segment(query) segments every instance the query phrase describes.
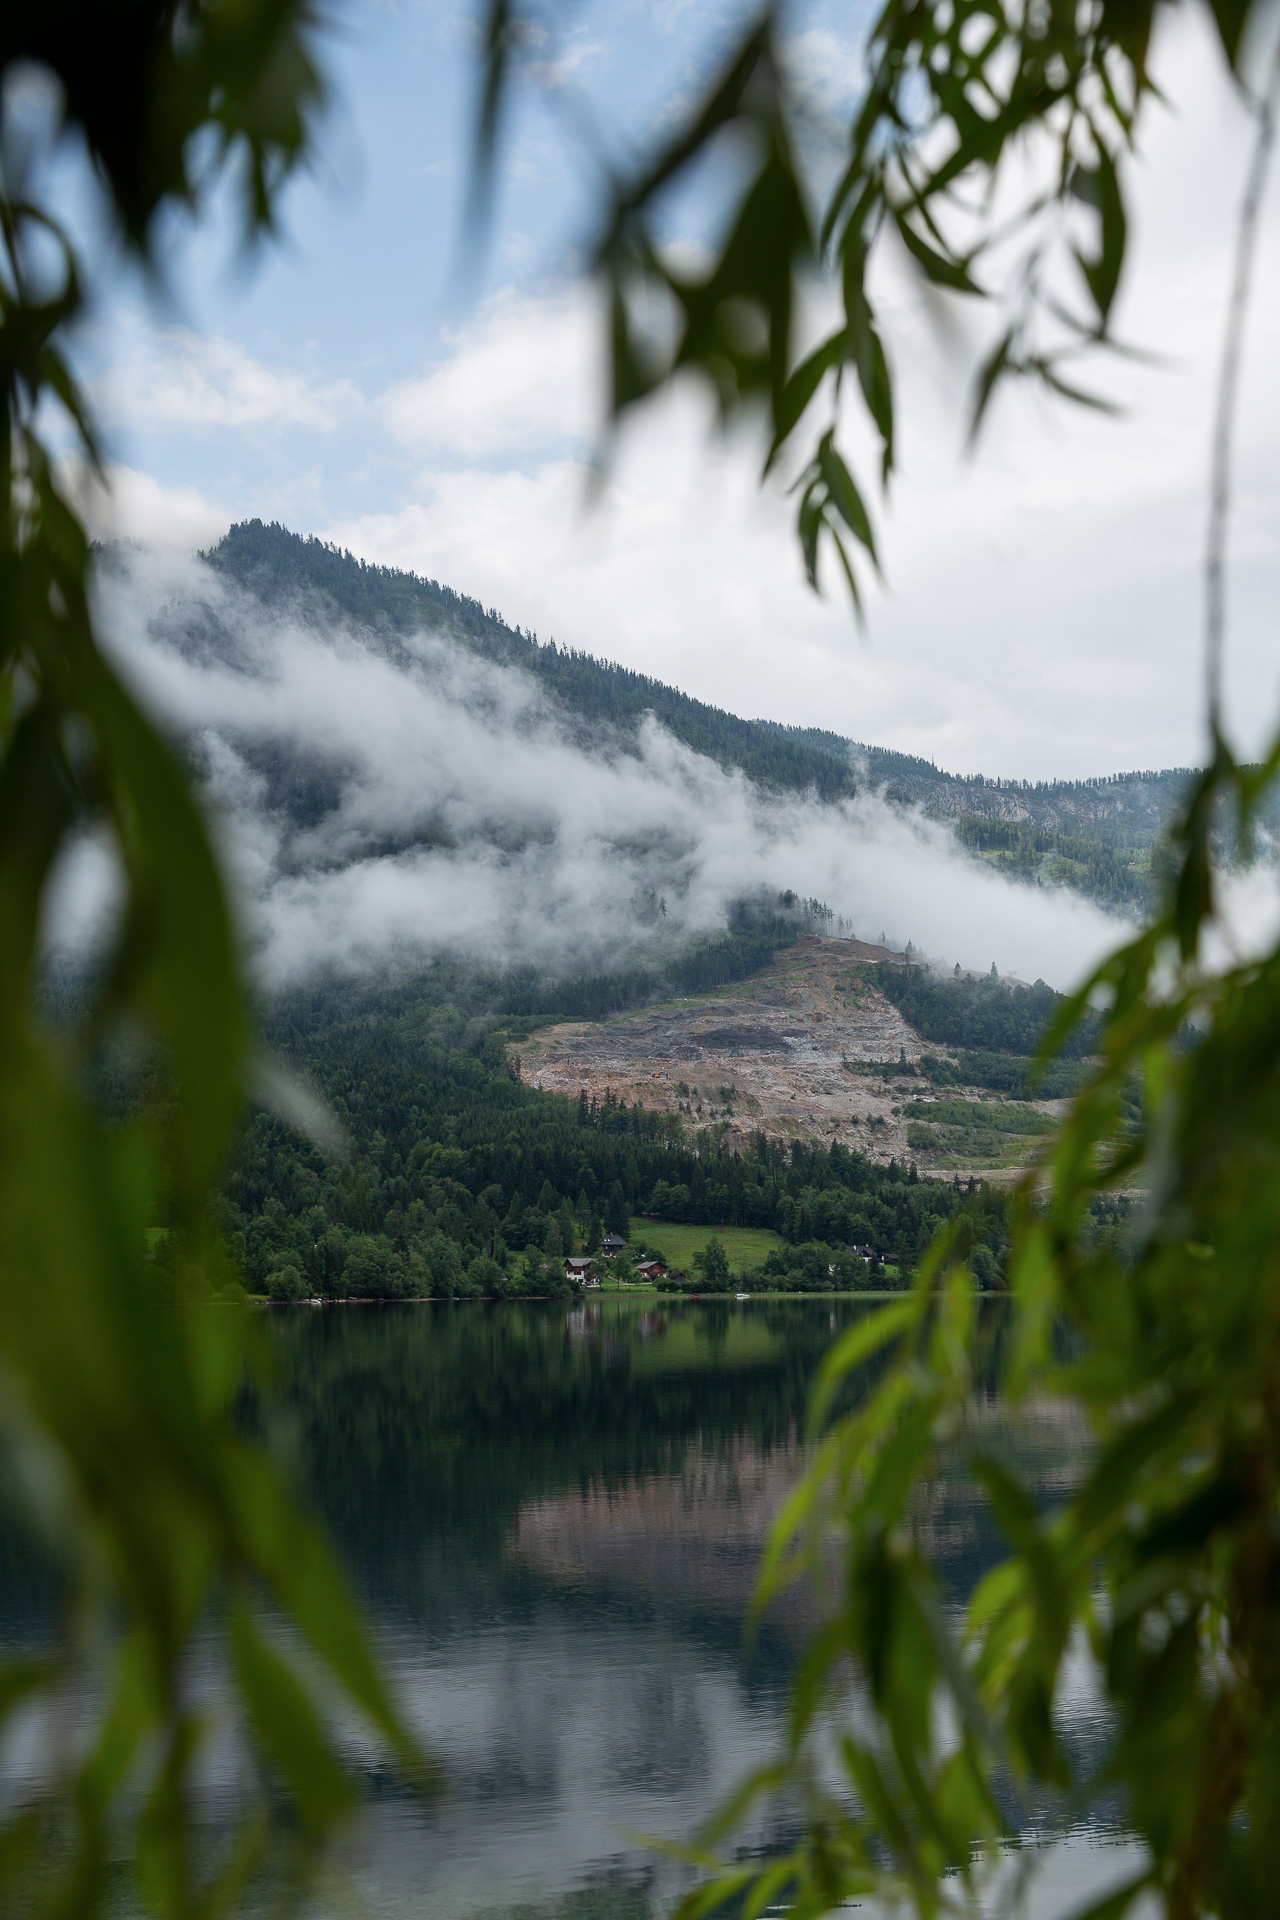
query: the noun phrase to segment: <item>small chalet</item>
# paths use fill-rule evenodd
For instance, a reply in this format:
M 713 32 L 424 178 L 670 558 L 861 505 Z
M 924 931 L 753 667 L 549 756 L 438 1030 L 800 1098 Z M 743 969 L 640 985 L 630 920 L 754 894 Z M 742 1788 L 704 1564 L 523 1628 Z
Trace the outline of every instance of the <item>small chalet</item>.
M 862 1244 L 850 1245 L 848 1250 L 853 1257 L 862 1259 L 868 1262 L 873 1262 L 877 1259 L 875 1251 L 870 1245 Z
M 647 1260 L 637 1264 L 635 1270 L 637 1277 L 648 1279 L 654 1279 L 667 1276 L 668 1270 L 666 1264 L 659 1260 Z
M 572 1256 L 566 1258 L 564 1264 L 567 1277 L 578 1280 L 584 1283 L 588 1280 L 592 1263 L 591 1257 L 578 1257 Z
M 614 1255 L 625 1250 L 627 1243 L 623 1237 L 615 1233 L 605 1234 L 602 1243 L 602 1251 L 607 1255 Z

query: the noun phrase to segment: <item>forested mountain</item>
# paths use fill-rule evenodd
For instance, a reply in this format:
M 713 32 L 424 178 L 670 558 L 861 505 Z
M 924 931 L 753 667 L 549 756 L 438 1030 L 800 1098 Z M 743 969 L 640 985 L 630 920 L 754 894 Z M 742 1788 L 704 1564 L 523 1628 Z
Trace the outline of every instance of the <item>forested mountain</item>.
M 216 570 L 235 578 L 268 603 L 301 593 L 322 596 L 352 621 L 396 635 L 424 627 L 442 631 L 483 657 L 522 668 L 538 677 L 570 710 L 588 720 L 628 728 L 650 710 L 682 742 L 726 767 L 736 767 L 766 787 L 815 791 L 826 799 L 855 791 L 859 783 L 850 766 L 797 740 L 698 701 L 653 678 L 513 628 L 495 610 L 449 588 L 399 570 L 373 565 L 314 540 L 256 520 L 233 526 L 222 542 L 204 557 Z
M 827 731 L 756 721 L 758 727 L 850 766 L 856 775 L 939 816 L 1028 827 L 1044 832 L 1080 835 L 1108 847 L 1147 849 L 1156 841 L 1194 771 L 1184 768 L 1120 773 L 1089 780 L 1034 782 L 949 774 L 927 760 L 854 741 Z
M 562 647 L 508 624 L 497 611 L 446 586 L 396 569 L 373 565 L 324 543 L 256 520 L 237 524 L 205 558 L 215 570 L 242 583 L 268 604 L 311 595 L 393 644 L 396 637 L 424 628 L 441 631 L 484 658 L 519 667 L 537 678 L 570 712 L 593 724 L 630 732 L 647 711 L 693 750 L 774 790 L 811 791 L 830 801 L 870 787 L 955 825 L 960 845 L 1008 874 L 1033 884 L 1064 884 L 1119 910 L 1139 910 L 1147 901 L 1152 852 L 1190 774 L 1188 769 L 1128 773 L 1090 781 L 1033 783 L 948 774 L 922 759 L 847 739 L 835 733 L 740 718 L 651 678 L 587 653 Z
M 999 1198 L 953 1184 L 919 1181 L 914 1167 L 878 1165 L 847 1149 L 756 1138 L 744 1154 L 728 1151 L 714 1128 L 691 1137 L 677 1117 L 605 1100 L 571 1099 L 526 1088 L 508 1066 L 507 1042 L 533 1023 L 489 1011 L 478 983 L 443 969 L 397 990 L 329 995 L 310 987 L 274 1003 L 267 1030 L 277 1049 L 311 1076 L 348 1132 L 353 1151 L 346 1160 L 333 1160 L 264 1113 L 248 1124 L 226 1189 L 225 1226 L 249 1283 L 280 1298 L 315 1293 L 378 1297 L 543 1292 L 560 1285 L 559 1257 L 613 1227 L 627 1234 L 632 1213 L 650 1211 L 698 1223 L 775 1228 L 792 1250 L 780 1270 L 824 1287 L 866 1280 L 866 1268 L 848 1262 L 846 1243 L 870 1243 L 907 1272 L 940 1223 L 964 1204 L 976 1206 L 990 1274 L 1005 1231 Z
M 314 1292 L 377 1296 L 542 1291 L 560 1282 L 546 1255 L 591 1243 L 592 1227 L 627 1230 L 631 1213 L 649 1211 L 696 1223 L 770 1226 L 788 1241 L 797 1277 L 810 1269 L 829 1287 L 828 1267 L 847 1242 L 870 1242 L 907 1268 L 935 1229 L 971 1193 L 917 1181 L 914 1168 L 875 1165 L 853 1152 L 757 1139 L 745 1155 L 728 1150 L 715 1127 L 691 1136 L 676 1117 L 605 1099 L 598 1103 L 541 1093 L 524 1085 L 508 1064 L 507 1045 L 550 1017 L 592 1017 L 652 996 L 659 985 L 697 991 L 744 977 L 812 926 L 814 904 L 783 898 L 769 914 L 740 909 L 725 936 L 691 942 L 662 979 L 643 971 L 549 983 L 540 976 L 489 975 L 470 964 L 441 960 L 400 981 L 310 981 L 273 996 L 260 1015 L 272 1046 L 317 1085 L 350 1138 L 351 1158 L 335 1162 L 265 1113 L 248 1124 L 226 1191 L 225 1225 L 249 1283 L 281 1297 Z M 1004 1234 L 1000 1209 L 993 1201 L 983 1218 L 993 1248 Z
M 441 961 L 401 982 L 310 982 L 276 995 L 262 1015 L 275 1049 L 315 1081 L 349 1136 L 350 1158 L 335 1162 L 263 1113 L 249 1124 L 226 1193 L 226 1225 L 247 1280 L 277 1297 L 322 1293 L 378 1297 L 543 1292 L 561 1287 L 559 1255 L 595 1246 L 605 1228 L 627 1234 L 634 1212 L 692 1224 L 769 1227 L 783 1238 L 755 1283 L 807 1289 L 866 1284 L 866 1268 L 849 1259 L 849 1244 L 871 1244 L 905 1276 L 937 1226 L 962 1206 L 975 1214 L 975 1272 L 996 1285 L 1004 1227 L 1001 1195 L 967 1181 L 920 1180 L 910 1162 L 882 1164 L 843 1145 L 754 1135 L 743 1152 L 731 1150 L 722 1125 L 691 1132 L 682 1117 L 618 1099 L 541 1093 L 512 1070 L 507 1047 L 553 1016 L 590 1017 L 653 991 L 652 978 L 565 979 L 554 990 L 537 977 L 490 976 L 460 962 Z M 987 1086 L 1017 1098 L 1046 1027 L 1064 1003 L 1044 982 L 1028 987 L 991 977 L 940 977 L 918 967 L 888 961 L 852 969 L 897 1004 L 921 1036 L 948 1051 L 883 1068 L 886 1078 L 902 1077 L 909 1146 L 928 1150 L 1000 1130 L 1032 1133 L 1041 1117 L 1023 1106 L 950 1095 L 930 1104 L 927 1088 Z M 724 939 L 690 944 L 681 977 L 704 986 L 743 976 L 808 925 L 802 902 L 767 916 L 742 915 Z M 1039 1092 L 1068 1092 L 1095 1037 L 1088 1023 L 1072 1037 Z
M 910 1164 L 883 1165 L 849 1148 L 759 1138 L 733 1153 L 715 1128 L 693 1136 L 674 1115 L 540 1092 L 521 1083 L 508 1066 L 507 1045 L 550 1019 L 602 1017 L 626 1007 L 739 982 L 830 913 L 786 894 L 738 904 L 721 935 L 663 939 L 596 971 L 435 959 L 383 976 L 359 970 L 279 990 L 262 1005 L 262 1025 L 278 1052 L 313 1078 L 348 1133 L 350 1157 L 333 1162 L 264 1113 L 249 1124 L 226 1189 L 226 1227 L 250 1283 L 281 1297 L 317 1292 L 375 1296 L 543 1291 L 562 1284 L 559 1256 L 646 1211 L 674 1221 L 770 1226 L 786 1244 L 770 1261 L 770 1282 L 826 1286 L 855 1278 L 846 1245 L 871 1244 L 905 1274 L 942 1219 L 964 1204 L 978 1209 L 982 1277 L 994 1284 L 1004 1225 L 997 1196 L 917 1177 Z M 1040 804 L 1048 790 L 953 780 L 920 760 L 736 717 L 644 676 L 536 638 L 446 586 L 366 563 L 277 527 L 237 525 L 206 561 L 269 606 L 312 600 L 322 619 L 335 611 L 395 662 L 415 631 L 437 630 L 480 657 L 528 672 L 605 748 L 651 711 L 687 746 L 775 790 L 813 790 L 830 801 L 872 785 L 940 814 L 959 814 L 961 844 L 1031 880 L 1063 877 L 1117 903 L 1134 904 L 1135 879 L 1120 843 L 1051 825 Z M 1056 994 L 884 964 L 870 976 L 924 1038 L 949 1051 L 921 1062 L 913 1077 L 1018 1094 Z M 271 813 L 291 822 L 285 853 L 338 809 L 345 772 L 268 729 L 236 740 Z M 1100 794 L 1099 821 L 1138 820 L 1148 850 L 1175 776 L 1062 789 L 1073 805 Z M 236 640 L 178 609 L 179 645 L 219 658 Z M 1068 1060 L 1055 1065 L 1049 1091 L 1061 1091 L 1080 1071 Z M 943 1118 L 955 1130 L 967 1116 L 952 1099 Z M 410 815 L 403 830 L 417 844 L 426 830 Z

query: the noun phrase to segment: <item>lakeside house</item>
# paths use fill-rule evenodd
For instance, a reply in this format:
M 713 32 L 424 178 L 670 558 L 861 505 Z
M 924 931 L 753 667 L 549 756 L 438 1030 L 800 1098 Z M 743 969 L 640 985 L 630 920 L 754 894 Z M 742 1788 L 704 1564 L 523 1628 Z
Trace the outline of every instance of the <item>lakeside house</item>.
M 592 1272 L 593 1261 L 591 1256 L 570 1256 L 565 1258 L 564 1265 L 566 1276 L 585 1287 L 599 1287 L 599 1278 Z
M 603 1236 L 602 1247 L 603 1253 L 610 1256 L 625 1251 L 628 1243 L 623 1237 L 615 1233 L 610 1233 Z
M 637 1264 L 635 1271 L 637 1277 L 644 1279 L 654 1279 L 667 1276 L 668 1271 L 666 1264 L 659 1260 L 647 1260 Z

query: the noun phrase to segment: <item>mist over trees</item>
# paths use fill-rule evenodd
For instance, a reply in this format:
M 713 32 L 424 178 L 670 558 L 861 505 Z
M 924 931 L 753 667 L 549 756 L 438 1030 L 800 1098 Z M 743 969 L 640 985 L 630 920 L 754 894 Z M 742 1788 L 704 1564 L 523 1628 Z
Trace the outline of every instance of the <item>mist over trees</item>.
M 269 607 L 302 603 L 322 621 L 345 618 L 382 635 L 390 648 L 398 637 L 423 629 L 442 632 L 478 656 L 527 671 L 573 716 L 631 738 L 641 716 L 651 712 L 676 739 L 725 768 L 736 768 L 769 791 L 811 793 L 826 801 L 874 790 L 901 807 L 921 806 L 929 816 L 954 824 L 958 843 L 1011 877 L 1071 889 L 1113 910 L 1142 911 L 1151 899 L 1151 856 L 1193 774 L 1188 769 L 1116 775 L 1088 781 L 1012 782 L 946 774 L 928 762 L 824 731 L 744 719 L 699 701 L 655 679 L 509 626 L 499 612 L 432 580 L 371 563 L 273 523 L 238 522 L 204 558 L 215 571 L 242 584 Z

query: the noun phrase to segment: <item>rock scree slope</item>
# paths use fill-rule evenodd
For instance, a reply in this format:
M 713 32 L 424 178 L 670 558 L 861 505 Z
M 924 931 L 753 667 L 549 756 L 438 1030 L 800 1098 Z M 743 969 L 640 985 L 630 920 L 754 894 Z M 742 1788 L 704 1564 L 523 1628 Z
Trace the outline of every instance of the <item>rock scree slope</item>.
M 803 938 L 750 978 L 729 987 L 593 1022 L 564 1022 L 547 1027 L 512 1048 L 513 1063 L 526 1084 L 546 1091 L 621 1101 L 680 1116 L 692 1130 L 717 1125 L 729 1146 L 744 1146 L 751 1134 L 842 1143 L 878 1161 L 918 1159 L 926 1169 L 931 1155 L 911 1150 L 903 1106 L 932 1100 L 931 1090 L 916 1078 L 886 1078 L 883 1069 L 948 1050 L 927 1045 L 883 994 L 852 970 L 860 963 L 902 962 L 906 956 L 860 942 L 814 935 Z M 1058 1103 L 1040 1102 L 1046 1114 Z

